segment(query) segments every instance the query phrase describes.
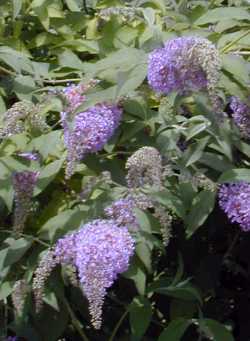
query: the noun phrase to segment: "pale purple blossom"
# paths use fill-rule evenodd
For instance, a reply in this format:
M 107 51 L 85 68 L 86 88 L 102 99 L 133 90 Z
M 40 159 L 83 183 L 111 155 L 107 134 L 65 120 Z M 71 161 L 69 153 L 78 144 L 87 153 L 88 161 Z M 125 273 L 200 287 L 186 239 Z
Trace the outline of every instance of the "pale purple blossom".
M 231 99 L 230 103 L 230 107 L 232 111 L 232 117 L 235 123 L 244 137 L 249 138 L 250 136 L 250 108 L 247 104 L 243 102 L 237 97 L 233 96 Z
M 96 152 L 102 149 L 104 146 L 112 136 L 119 123 L 122 113 L 122 111 L 117 105 L 105 104 L 98 104 L 81 113 L 77 114 L 72 122 L 67 122 L 67 115 L 63 113 L 62 118 L 64 130 L 64 140 L 68 151 L 67 158 L 66 177 L 69 178 L 73 174 L 75 166 L 78 162 L 84 158 L 86 154 Z
M 250 183 L 245 182 L 241 181 L 242 182 L 225 184 L 220 187 L 219 194 L 219 202 L 220 206 L 227 215 L 232 223 L 238 223 L 243 231 L 249 231 L 250 229 Z
M 176 91 L 180 93 L 187 91 L 195 91 L 207 88 L 209 91 L 213 89 L 218 82 L 220 65 L 220 59 L 217 51 L 214 45 L 205 38 L 197 37 L 181 37 L 168 40 L 164 47 L 155 50 L 149 55 L 148 64 L 148 80 L 149 84 L 157 93 L 168 94 L 173 91 Z
M 40 172 L 26 171 L 22 171 L 20 172 L 16 172 L 13 174 L 12 181 L 14 189 L 14 199 L 15 203 L 14 218 L 14 230 L 17 232 L 22 232 L 25 223 L 32 206 L 32 201 L 33 191 L 37 181 Z

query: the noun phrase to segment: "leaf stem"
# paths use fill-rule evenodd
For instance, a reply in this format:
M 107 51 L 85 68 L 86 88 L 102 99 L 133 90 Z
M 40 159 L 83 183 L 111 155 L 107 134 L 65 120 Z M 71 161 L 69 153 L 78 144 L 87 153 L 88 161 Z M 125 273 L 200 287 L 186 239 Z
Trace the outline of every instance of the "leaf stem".
M 50 247 L 51 245 L 43 241 L 38 238 L 34 237 L 33 236 L 22 233 L 19 233 L 20 236 L 28 238 L 35 242 L 36 242 L 46 247 Z M 0 233 L 3 233 L 14 234 L 15 232 L 11 230 L 0 229 Z
M 4 73 L 12 76 L 16 76 L 16 73 L 15 72 L 5 68 L 6 67 L 0 66 L 0 71 L 2 71 Z
M 43 79 L 43 83 L 55 85 L 56 84 L 66 83 L 73 82 L 77 82 L 82 80 L 82 78 L 72 78 L 68 79 L 59 79 L 53 80 Z
M 109 341 L 113 341 L 117 332 L 121 325 L 123 321 L 126 317 L 128 313 L 128 308 L 122 315 L 118 322 L 117 323 L 109 339 Z
M 239 37 L 235 39 L 231 42 L 222 48 L 221 52 L 223 53 L 228 52 L 229 49 L 239 41 L 250 33 L 250 30 L 248 30 L 245 32 Z
M 81 324 L 77 318 L 74 312 L 70 306 L 70 305 L 66 298 L 64 297 L 63 301 L 67 309 L 72 321 L 72 324 L 78 332 L 82 339 L 82 340 L 87 341 L 89 341 L 88 337 L 85 334 L 81 326 Z

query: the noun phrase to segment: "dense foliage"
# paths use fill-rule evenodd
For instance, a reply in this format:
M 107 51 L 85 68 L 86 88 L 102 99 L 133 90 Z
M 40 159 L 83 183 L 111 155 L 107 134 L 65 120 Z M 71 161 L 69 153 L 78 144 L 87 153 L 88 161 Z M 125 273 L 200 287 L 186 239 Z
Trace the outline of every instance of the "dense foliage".
M 8 0 L 0 2 L 0 110 L 1 116 L 0 139 L 0 340 L 54 341 L 59 340 L 134 340 L 151 340 L 168 341 L 187 340 L 250 341 L 249 315 L 250 311 L 250 115 L 249 88 L 250 22 L 249 1 L 239 0 L 188 1 L 144 0 L 123 1 L 113 0 Z

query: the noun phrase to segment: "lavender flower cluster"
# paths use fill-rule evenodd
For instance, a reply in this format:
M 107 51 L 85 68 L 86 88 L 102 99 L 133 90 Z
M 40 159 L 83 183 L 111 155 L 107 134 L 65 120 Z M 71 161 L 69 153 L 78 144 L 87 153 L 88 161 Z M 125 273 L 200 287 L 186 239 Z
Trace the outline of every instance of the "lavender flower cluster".
M 74 119 L 72 129 L 70 129 L 70 125 L 67 120 L 67 116 L 65 113 L 62 117 L 64 132 L 64 138 L 68 153 L 67 156 L 66 177 L 70 178 L 74 171 L 76 163 L 83 159 L 86 154 L 96 152 L 102 149 L 105 144 L 110 139 L 118 125 L 122 114 L 122 110 L 118 106 L 109 104 L 98 104 L 84 112 L 77 114 Z
M 225 184 L 220 187 L 219 194 L 219 204 L 222 209 L 227 215 L 231 222 L 238 223 L 243 231 L 250 231 L 250 211 L 249 207 L 250 195 L 250 183 L 245 182 L 241 182 L 235 183 Z
M 26 100 L 24 100 L 14 104 L 11 108 L 6 111 L 3 116 L 3 121 L 4 127 L 0 129 L 0 137 L 5 138 L 17 134 L 19 134 L 25 131 L 25 123 L 27 122 L 31 129 L 42 131 L 47 131 L 49 127 L 46 122 L 45 118 L 40 115 L 42 108 L 43 104 L 39 104 L 35 105 L 31 102 Z
M 232 117 L 235 123 L 238 127 L 243 137 L 248 138 L 250 137 L 250 107 L 246 104 L 241 101 L 238 97 L 232 97 L 230 103 L 230 107 L 232 111 Z
M 95 220 L 81 227 L 80 230 L 68 235 L 63 238 L 58 240 L 54 248 L 47 253 L 41 261 L 36 271 L 33 283 L 33 289 L 35 293 L 36 303 L 40 309 L 41 307 L 45 282 L 51 272 L 56 264 L 71 265 L 76 269 L 82 289 L 89 302 L 89 309 L 93 326 L 97 329 L 101 328 L 103 302 L 108 289 L 116 279 L 118 275 L 128 269 L 130 259 L 134 252 L 134 240 L 130 235 L 126 227 L 120 227 L 112 220 Z
M 23 232 L 25 222 L 32 207 L 32 201 L 33 191 L 39 175 L 39 172 L 25 171 L 20 172 L 13 173 L 12 183 L 13 181 L 15 206 L 14 215 L 14 231 L 19 232 Z
M 219 79 L 219 74 L 221 63 L 218 51 L 211 42 L 204 38 L 190 36 L 192 37 L 183 37 L 171 39 L 165 43 L 165 47 L 154 50 L 149 56 L 148 67 L 148 80 L 149 84 L 156 92 L 166 94 L 175 91 L 182 93 L 186 91 L 194 91 L 206 88 L 212 93 Z

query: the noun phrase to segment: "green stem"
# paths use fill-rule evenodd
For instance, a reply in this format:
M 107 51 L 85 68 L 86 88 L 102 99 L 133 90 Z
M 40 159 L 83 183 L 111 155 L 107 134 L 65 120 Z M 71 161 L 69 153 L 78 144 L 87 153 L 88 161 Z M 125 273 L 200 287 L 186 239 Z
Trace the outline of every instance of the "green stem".
M 121 317 L 115 327 L 109 339 L 109 341 L 113 341 L 117 332 L 126 316 L 127 316 L 128 312 L 128 310 L 126 310 Z
M 6 74 L 13 76 L 16 76 L 16 73 L 10 70 L 9 70 L 2 66 L 0 66 L 0 71 L 1 71 Z
M 232 252 L 232 251 L 238 240 L 240 235 L 240 231 L 237 231 L 239 232 L 235 235 L 233 240 L 229 247 L 224 256 L 224 260 L 225 260 L 229 257 Z
M 43 83 L 50 84 L 54 85 L 57 84 L 73 82 L 78 82 L 82 80 L 82 78 L 73 78 L 69 79 L 65 79 L 51 80 L 43 79 Z
M 19 233 L 20 236 L 30 239 L 35 242 L 39 243 L 39 244 L 44 246 L 46 247 L 50 247 L 51 245 L 45 242 L 44 242 L 38 238 L 34 237 L 33 236 L 22 233 Z M 15 233 L 15 232 L 11 230 L 0 229 L 0 233 L 16 234 Z
M 248 30 L 245 32 L 239 37 L 235 39 L 227 45 L 220 51 L 223 53 L 228 52 L 229 49 L 239 41 L 250 33 L 250 30 Z
M 85 334 L 81 326 L 81 324 L 77 318 L 74 312 L 71 308 L 70 305 L 65 297 L 64 298 L 64 303 L 67 309 L 72 321 L 72 324 L 74 327 L 78 332 L 82 339 L 82 340 L 87 341 L 89 341 L 88 337 Z

